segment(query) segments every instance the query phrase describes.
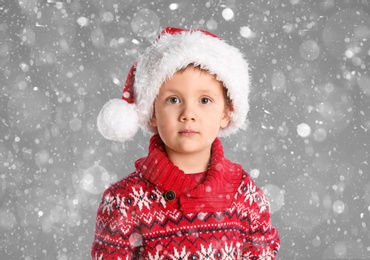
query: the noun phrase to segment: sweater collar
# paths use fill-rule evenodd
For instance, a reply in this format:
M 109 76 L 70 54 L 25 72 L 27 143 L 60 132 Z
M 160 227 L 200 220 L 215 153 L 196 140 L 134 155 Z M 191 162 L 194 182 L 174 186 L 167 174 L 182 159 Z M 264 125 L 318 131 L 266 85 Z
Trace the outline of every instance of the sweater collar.
M 194 180 L 173 164 L 167 156 L 163 142 L 157 133 L 150 139 L 149 152 L 147 157 L 137 160 L 135 164 L 137 171 L 141 173 L 143 177 L 156 186 L 164 192 L 171 190 L 175 192 L 176 196 L 179 200 L 180 208 L 185 212 L 197 212 L 216 211 L 224 209 L 230 205 L 240 183 L 242 174 L 242 170 L 240 165 L 231 162 L 225 158 L 223 148 L 220 140 L 217 137 L 212 145 L 210 165 L 205 179 L 201 184 L 197 184 Z

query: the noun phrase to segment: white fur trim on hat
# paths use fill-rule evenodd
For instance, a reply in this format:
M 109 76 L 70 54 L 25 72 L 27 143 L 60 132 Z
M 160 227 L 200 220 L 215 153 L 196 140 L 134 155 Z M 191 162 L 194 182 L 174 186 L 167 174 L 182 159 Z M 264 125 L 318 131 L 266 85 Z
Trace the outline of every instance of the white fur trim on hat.
M 220 129 L 220 136 L 226 136 L 244 127 L 247 114 L 249 110 L 249 102 L 248 97 L 250 90 L 249 86 L 250 84 L 249 69 L 247 61 L 243 58 L 243 54 L 236 48 L 228 44 L 224 41 L 206 34 L 201 31 L 195 30 L 172 34 L 167 33 L 163 35 L 141 55 L 137 63 L 134 86 L 135 98 L 139 116 L 139 125 L 143 130 L 155 133 L 156 131 L 149 123 L 151 117 L 153 112 L 153 104 L 156 97 L 163 82 L 177 71 L 191 64 L 197 65 L 215 75 L 217 79 L 221 81 L 227 89 L 229 98 L 232 100 L 233 110 L 230 114 L 231 119 L 229 125 L 224 129 Z

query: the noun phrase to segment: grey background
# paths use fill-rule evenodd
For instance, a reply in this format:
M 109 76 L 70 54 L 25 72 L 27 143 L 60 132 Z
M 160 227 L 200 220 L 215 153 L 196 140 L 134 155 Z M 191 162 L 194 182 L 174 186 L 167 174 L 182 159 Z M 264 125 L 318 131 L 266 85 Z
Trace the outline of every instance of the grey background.
M 0 0 L 0 259 L 89 259 L 90 246 L 92 242 L 96 210 L 102 193 L 106 186 L 133 171 L 133 162 L 146 154 L 149 136 L 139 133 L 134 139 L 123 144 L 103 140 L 96 128 L 96 117 L 103 104 L 112 98 L 120 98 L 124 81 L 129 68 L 138 56 L 153 40 L 160 30 L 167 26 L 206 29 L 218 35 L 231 44 L 241 49 L 251 64 L 253 78 L 248 128 L 223 140 L 228 158 L 240 163 L 266 192 L 271 202 L 273 223 L 279 229 L 282 244 L 278 259 L 370 259 L 370 179 L 369 175 L 370 115 L 370 2 L 343 0 L 305 1 L 301 0 L 241 1 L 234 0 L 184 1 L 177 3 L 171 1 L 71 0 L 64 1 L 42 0 Z

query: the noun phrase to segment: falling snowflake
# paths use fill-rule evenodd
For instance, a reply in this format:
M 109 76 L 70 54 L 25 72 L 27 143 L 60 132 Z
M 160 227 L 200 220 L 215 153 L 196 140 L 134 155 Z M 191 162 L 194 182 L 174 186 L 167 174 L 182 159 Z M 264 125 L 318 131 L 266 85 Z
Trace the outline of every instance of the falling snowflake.
M 149 206 L 152 202 L 148 199 L 148 192 L 144 192 L 141 186 L 139 192 L 133 187 L 132 186 L 133 193 L 129 194 L 134 198 L 134 206 L 138 205 L 140 212 L 142 209 L 143 205 L 147 207 L 147 209 L 150 209 Z

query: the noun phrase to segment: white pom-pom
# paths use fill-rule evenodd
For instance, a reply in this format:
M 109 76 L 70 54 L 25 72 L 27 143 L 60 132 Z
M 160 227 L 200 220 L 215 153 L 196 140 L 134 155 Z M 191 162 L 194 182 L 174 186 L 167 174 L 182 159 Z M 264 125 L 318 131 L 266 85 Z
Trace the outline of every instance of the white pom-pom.
M 139 119 L 137 111 L 135 104 L 130 104 L 125 101 L 121 99 L 112 99 L 104 105 L 99 114 L 97 120 L 97 126 L 99 131 L 105 138 L 110 140 L 122 142 L 126 141 L 130 139 L 135 135 L 138 130 L 139 124 Z

